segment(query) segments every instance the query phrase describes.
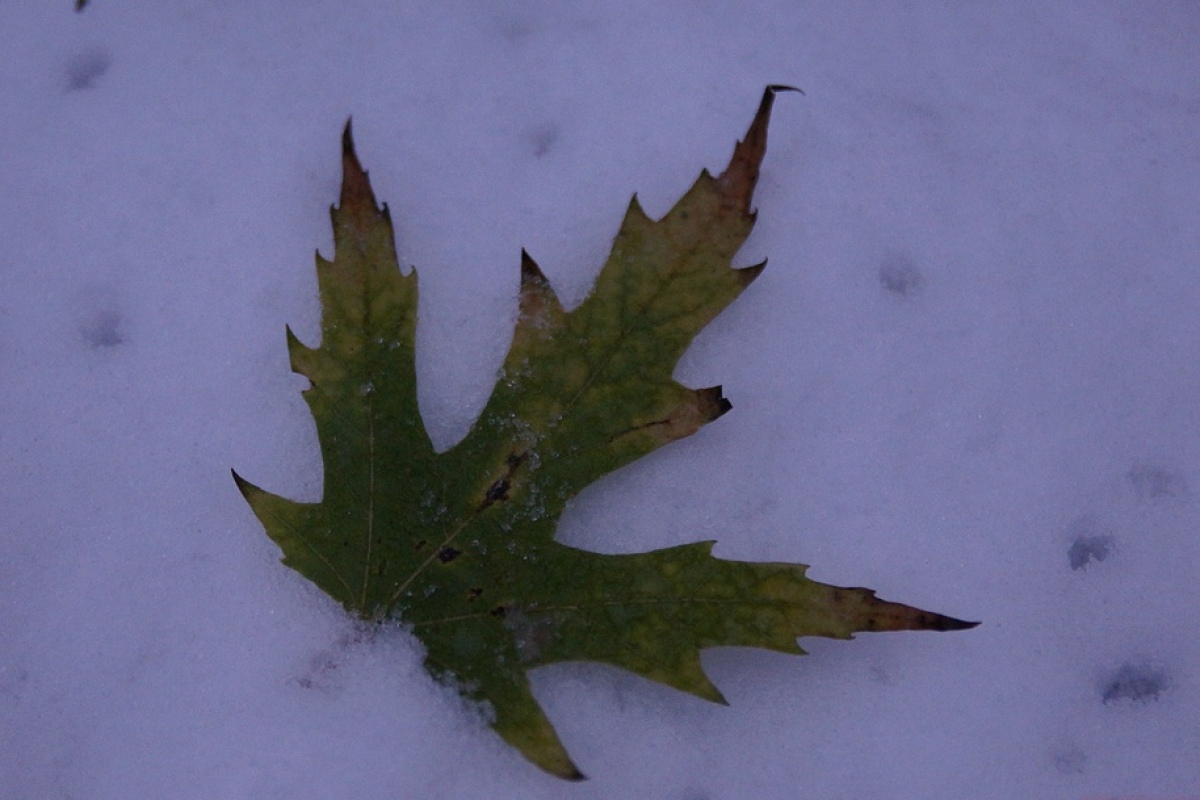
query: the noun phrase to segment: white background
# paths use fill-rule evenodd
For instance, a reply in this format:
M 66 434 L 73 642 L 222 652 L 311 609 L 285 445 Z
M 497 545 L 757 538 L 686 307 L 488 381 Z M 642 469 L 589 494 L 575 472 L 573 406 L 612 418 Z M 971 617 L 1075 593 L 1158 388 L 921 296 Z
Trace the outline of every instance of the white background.
M 0 796 L 7 798 L 380 798 L 1163 798 L 1200 798 L 1200 680 L 1195 625 L 1200 539 L 1200 9 L 1194 3 L 479 3 L 98 0 L 77 16 L 65 0 L 0 5 Z M 589 781 L 567 785 L 532 768 L 422 669 L 419 644 L 403 633 L 364 638 L 335 604 L 287 569 L 235 488 L 228 469 L 294 499 L 317 499 L 322 481 L 314 428 L 286 362 L 284 324 L 314 343 L 319 319 L 312 251 L 332 252 L 327 210 L 338 194 L 340 127 L 353 114 L 359 153 L 396 221 L 402 261 L 421 270 L 419 365 L 421 409 L 440 448 L 462 437 L 485 400 L 512 331 L 520 248 L 528 248 L 569 305 L 586 295 L 633 191 L 651 215 L 663 214 L 703 167 L 722 169 L 768 83 L 795 83 L 808 94 L 779 96 L 757 204 L 760 221 L 740 263 L 771 259 L 764 276 L 698 338 L 677 372 L 689 386 L 723 384 L 735 410 L 699 434 L 598 482 L 564 516 L 558 538 L 581 547 L 620 553 L 715 537 L 722 557 L 807 562 L 816 580 L 876 588 L 882 596 L 984 623 L 967 633 L 862 635 L 855 642 L 804 640 L 808 658 L 734 649 L 708 652 L 703 663 L 732 704 L 721 708 L 604 666 L 565 664 L 534 673 L 535 689 Z

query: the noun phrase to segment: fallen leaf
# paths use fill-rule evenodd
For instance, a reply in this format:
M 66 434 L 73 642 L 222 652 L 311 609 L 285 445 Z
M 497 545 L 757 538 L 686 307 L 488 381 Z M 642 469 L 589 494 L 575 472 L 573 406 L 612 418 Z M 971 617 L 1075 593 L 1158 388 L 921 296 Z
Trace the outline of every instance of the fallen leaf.
M 568 313 L 531 257 L 522 255 L 519 317 L 509 353 L 489 402 L 466 438 L 444 453 L 435 452 L 418 411 L 414 362 L 418 276 L 399 271 L 389 212 L 379 207 L 345 128 L 340 205 L 332 210 L 336 259 L 316 259 L 323 315 L 320 345 L 310 349 L 287 330 L 292 368 L 312 381 L 304 395 L 316 420 L 326 479 L 321 503 L 297 503 L 233 477 L 289 565 L 364 620 L 401 620 L 423 642 L 429 672 L 453 682 L 464 696 L 488 705 L 495 731 L 542 769 L 566 779 L 582 778 L 530 690 L 526 672 L 539 665 L 584 659 L 612 664 L 711 701 L 725 702 L 702 669 L 699 654 L 705 647 L 739 645 L 800 654 L 797 636 L 849 638 L 857 631 L 960 630 L 973 624 L 877 599 L 870 590 L 823 585 L 805 578 L 805 565 L 738 562 L 712 557 L 710 541 L 639 554 L 601 555 L 557 543 L 553 533 L 566 504 L 592 481 L 670 442 L 688 436 L 731 409 L 719 386 L 692 390 L 671 378 L 677 361 L 698 332 L 758 276 L 765 264 L 735 269 L 730 264 L 755 222 L 750 202 L 765 149 L 769 114 L 778 86 L 771 86 L 724 173 L 715 178 L 705 171 L 665 218 L 651 221 L 634 197 L 594 289 L 579 307 Z

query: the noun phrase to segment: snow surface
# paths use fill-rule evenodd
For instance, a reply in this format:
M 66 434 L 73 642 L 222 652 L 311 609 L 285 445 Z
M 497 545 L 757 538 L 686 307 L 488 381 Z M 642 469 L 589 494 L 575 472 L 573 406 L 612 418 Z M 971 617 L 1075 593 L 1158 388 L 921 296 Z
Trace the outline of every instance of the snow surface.
M 658 798 L 1200 798 L 1200 587 L 1200 8 L 1193 3 L 479 3 L 97 0 L 81 15 L 60 1 L 0 4 L 0 798 Z M 585 296 L 633 190 L 651 214 L 662 214 L 705 166 L 721 169 L 768 83 L 795 83 L 808 93 L 779 97 L 746 262 L 772 259 L 760 281 L 701 335 L 677 373 L 690 386 L 722 383 L 736 410 L 701 433 L 606 478 L 583 494 L 561 523 L 562 541 L 614 553 L 716 537 L 723 557 L 812 563 L 811 576 L 984 623 L 966 633 L 861 635 L 855 642 L 805 640 L 809 658 L 725 648 L 703 660 L 732 707 L 718 707 L 602 665 L 559 665 L 534 674 L 535 689 L 590 781 L 567 785 L 532 768 L 421 668 L 419 645 L 403 633 L 364 635 L 331 601 L 286 568 L 235 488 L 228 469 L 296 499 L 317 499 L 322 478 L 313 425 L 286 364 L 284 323 L 314 342 L 318 318 L 312 250 L 331 251 L 327 209 L 338 193 L 340 126 L 353 113 L 360 155 L 397 222 L 403 261 L 421 267 L 419 367 L 421 407 L 440 447 L 463 435 L 484 401 L 511 334 L 521 246 L 528 249 L 569 303 Z

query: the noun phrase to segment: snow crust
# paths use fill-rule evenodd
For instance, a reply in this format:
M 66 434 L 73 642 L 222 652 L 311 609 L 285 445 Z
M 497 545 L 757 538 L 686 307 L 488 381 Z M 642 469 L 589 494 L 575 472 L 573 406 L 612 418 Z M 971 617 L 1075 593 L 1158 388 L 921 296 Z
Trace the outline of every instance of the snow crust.
M 0 5 L 0 798 L 514 798 L 1193 798 L 1200 793 L 1200 648 L 1194 635 L 1200 561 L 1200 11 L 1191 3 L 834 4 L 781 2 L 703 3 L 138 2 L 97 0 L 81 15 L 62 1 Z M 340 126 L 353 114 L 359 153 L 396 222 L 402 260 L 421 270 L 419 368 L 422 409 L 439 447 L 462 437 L 485 400 L 511 335 L 521 247 L 528 249 L 569 305 L 585 297 L 633 191 L 651 215 L 663 214 L 703 167 L 721 169 L 768 83 L 798 84 L 808 93 L 778 98 L 746 264 L 771 257 L 762 278 L 697 340 L 677 373 L 689 386 L 723 384 L 735 410 L 699 434 L 605 479 L 577 499 L 558 535 L 575 546 L 620 553 L 715 537 L 722 557 L 812 563 L 812 577 L 984 623 L 967 633 L 862 635 L 855 642 L 804 641 L 808 658 L 732 649 L 708 652 L 704 664 L 732 705 L 720 708 L 600 665 L 559 665 L 535 674 L 536 690 L 590 782 L 568 786 L 533 769 L 422 669 L 420 647 L 403 632 L 366 633 L 284 566 L 230 479 L 229 469 L 298 500 L 320 497 L 321 471 L 313 426 L 286 362 L 284 324 L 313 342 L 319 321 L 312 251 L 331 252 L 327 210 L 338 194 Z

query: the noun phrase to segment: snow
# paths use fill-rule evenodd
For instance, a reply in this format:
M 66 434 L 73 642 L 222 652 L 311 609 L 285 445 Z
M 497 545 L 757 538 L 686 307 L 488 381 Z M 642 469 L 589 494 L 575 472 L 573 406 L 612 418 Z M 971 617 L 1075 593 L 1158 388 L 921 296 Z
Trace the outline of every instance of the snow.
M 1192 3 L 1113 4 L 548 3 L 191 2 L 158 4 L 97 0 L 78 16 L 63 1 L 0 5 L 0 670 L 0 796 L 7 798 L 662 798 L 1192 798 L 1200 796 L 1200 648 L 1193 635 L 1200 561 L 1200 262 L 1200 13 Z M 319 498 L 322 474 L 313 425 L 286 364 L 284 324 L 312 343 L 319 321 L 312 250 L 331 251 L 327 210 L 338 194 L 340 127 L 352 113 L 360 156 L 397 223 L 402 260 L 421 269 L 419 399 L 438 446 L 462 437 L 485 400 L 511 334 L 521 247 L 527 248 L 569 304 L 584 297 L 634 190 L 651 215 L 663 214 L 703 167 L 721 169 L 768 83 L 795 83 L 808 94 L 779 96 L 757 201 L 760 221 L 741 262 L 771 258 L 764 276 L 698 338 L 677 372 L 689 386 L 723 384 L 735 410 L 700 433 L 596 483 L 561 521 L 561 541 L 615 553 L 715 538 L 722 557 L 809 562 L 814 579 L 876 588 L 881 596 L 984 623 L 965 633 L 862 635 L 852 642 L 804 640 L 808 658 L 729 648 L 706 653 L 703 663 L 732 706 L 718 707 L 601 665 L 560 665 L 535 672 L 534 687 L 589 782 L 567 785 L 533 769 L 422 668 L 419 644 L 400 631 L 366 632 L 286 567 L 230 480 L 229 468 L 294 499 Z

